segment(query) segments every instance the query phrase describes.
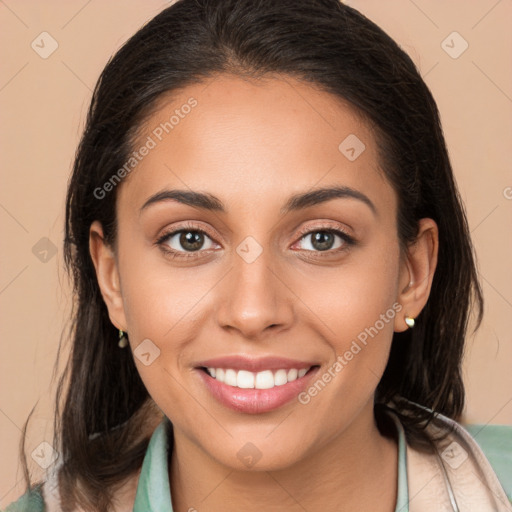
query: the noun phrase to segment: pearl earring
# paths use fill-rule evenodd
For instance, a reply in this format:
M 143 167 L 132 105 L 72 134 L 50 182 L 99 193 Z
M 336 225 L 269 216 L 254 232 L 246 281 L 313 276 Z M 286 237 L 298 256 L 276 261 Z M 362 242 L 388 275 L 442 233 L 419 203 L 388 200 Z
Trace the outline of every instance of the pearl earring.
M 123 330 L 120 329 L 119 332 L 119 337 L 118 346 L 121 348 L 125 348 L 128 344 L 128 342 L 126 334 Z
M 405 322 L 407 325 L 407 326 L 411 328 L 414 327 L 415 323 L 415 319 L 413 317 L 407 316 L 405 318 Z

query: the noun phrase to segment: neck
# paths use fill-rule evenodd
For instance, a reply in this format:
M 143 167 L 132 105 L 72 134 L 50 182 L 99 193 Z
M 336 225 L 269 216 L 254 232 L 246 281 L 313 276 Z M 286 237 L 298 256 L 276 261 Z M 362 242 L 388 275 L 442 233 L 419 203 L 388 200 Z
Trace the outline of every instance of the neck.
M 373 415 L 373 404 L 369 404 L 357 419 L 343 432 L 328 440 L 311 455 L 284 469 L 272 471 L 242 471 L 225 466 L 213 459 L 179 431 L 174 431 L 174 446 L 170 462 L 170 482 L 173 507 L 176 512 L 195 510 L 203 512 L 267 511 L 274 512 L 312 510 L 394 512 L 397 498 L 397 480 L 398 452 L 396 440 L 381 436 Z

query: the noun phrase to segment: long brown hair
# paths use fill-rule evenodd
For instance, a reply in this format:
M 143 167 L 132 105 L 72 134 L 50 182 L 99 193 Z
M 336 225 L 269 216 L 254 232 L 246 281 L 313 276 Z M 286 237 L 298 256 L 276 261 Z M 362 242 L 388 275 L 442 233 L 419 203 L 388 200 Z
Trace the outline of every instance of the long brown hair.
M 455 183 L 435 101 L 411 59 L 386 33 L 356 10 L 333 0 L 179 0 L 156 16 L 131 37 L 106 65 L 94 90 L 82 139 L 78 148 L 67 192 L 64 250 L 66 268 L 73 280 L 75 304 L 73 313 L 72 346 L 68 367 L 60 379 L 56 399 L 54 446 L 58 446 L 63 462 L 60 472 L 60 488 L 64 509 L 71 509 L 76 502 L 91 510 L 107 511 L 116 485 L 140 469 L 151 431 L 144 421 L 159 414 L 140 378 L 130 350 L 120 350 L 117 345 L 118 332 L 111 322 L 99 288 L 89 249 L 89 227 L 95 219 L 101 222 L 107 242 L 114 245 L 116 234 L 116 187 L 106 199 L 98 199 L 94 192 L 122 167 L 133 149 L 132 144 L 138 128 L 163 95 L 224 71 L 242 76 L 257 77 L 272 73 L 295 77 L 346 100 L 375 130 L 381 166 L 398 195 L 397 227 L 402 247 L 415 239 L 418 219 L 432 217 L 439 226 L 440 252 L 430 297 L 413 330 L 394 334 L 388 365 L 376 393 L 376 403 L 393 405 L 401 414 L 410 443 L 420 443 L 422 430 L 432 414 L 412 407 L 410 401 L 458 419 L 464 407 L 464 390 L 461 375 L 461 359 L 472 302 L 476 305 L 478 325 L 482 316 L 483 303 L 465 214 Z

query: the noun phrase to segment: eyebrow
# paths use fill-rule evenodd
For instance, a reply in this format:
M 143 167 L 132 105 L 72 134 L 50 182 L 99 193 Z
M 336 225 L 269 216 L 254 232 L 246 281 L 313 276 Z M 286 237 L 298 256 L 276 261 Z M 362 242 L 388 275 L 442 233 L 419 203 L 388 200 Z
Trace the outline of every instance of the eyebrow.
M 284 206 L 280 209 L 280 214 L 284 215 L 290 212 L 302 210 L 334 199 L 345 198 L 349 198 L 359 200 L 368 206 L 376 216 L 377 210 L 373 202 L 364 194 L 354 189 L 344 186 L 335 186 L 315 189 L 304 193 L 296 194 L 290 197 Z M 209 193 L 205 193 L 187 190 L 176 190 L 163 190 L 151 196 L 143 205 L 139 211 L 139 215 L 151 205 L 157 203 L 165 201 L 175 201 L 193 207 L 215 212 L 226 213 L 227 211 L 220 199 Z

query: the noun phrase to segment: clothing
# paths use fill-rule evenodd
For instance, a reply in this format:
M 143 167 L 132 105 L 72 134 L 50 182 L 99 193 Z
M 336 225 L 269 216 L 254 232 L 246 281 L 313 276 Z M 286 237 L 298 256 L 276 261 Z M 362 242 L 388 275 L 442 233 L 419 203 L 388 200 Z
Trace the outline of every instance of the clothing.
M 438 448 L 439 456 L 421 453 L 407 444 L 403 428 L 397 416 L 389 413 L 396 426 L 398 437 L 398 494 L 395 512 L 497 512 L 512 511 L 512 426 L 476 425 L 468 427 L 474 438 L 462 426 L 439 414 L 443 427 L 456 429 Z M 133 512 L 173 512 L 168 475 L 168 449 L 172 428 L 170 421 L 165 416 L 154 432 L 149 443 L 139 478 Z M 4 512 L 59 512 L 58 503 L 44 505 L 41 488 L 37 488 L 32 493 L 26 494 L 7 508 Z M 51 503 L 51 482 L 47 481 L 49 487 L 42 492 Z M 479 441 L 488 456 L 492 458 L 494 471 L 475 439 Z M 499 479 L 495 473 L 498 469 Z
M 170 498 L 170 491 L 167 473 L 167 449 L 169 426 L 165 420 L 157 429 L 150 442 L 150 446 L 143 464 L 143 468 L 139 482 L 134 507 L 134 512 L 142 512 L 150 510 L 154 512 L 168 512 L 173 510 Z M 405 456 L 405 440 L 404 435 L 399 435 L 398 495 L 397 505 L 395 512 L 406 512 L 408 508 L 404 508 L 408 501 L 407 478 Z

